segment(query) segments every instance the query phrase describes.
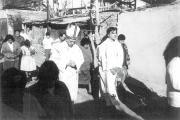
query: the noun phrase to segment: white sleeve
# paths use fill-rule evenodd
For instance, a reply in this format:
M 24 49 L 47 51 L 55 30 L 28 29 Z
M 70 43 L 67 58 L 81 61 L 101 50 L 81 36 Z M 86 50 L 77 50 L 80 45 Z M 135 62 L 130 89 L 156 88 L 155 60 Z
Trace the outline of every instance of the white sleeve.
M 118 49 L 119 47 L 118 53 L 118 57 L 119 61 L 118 59 L 119 63 L 119 66 L 122 67 L 123 66 L 124 58 L 124 52 L 122 47 L 120 43 L 119 45 Z
M 84 61 L 84 59 L 83 54 L 81 49 L 77 46 L 77 57 L 76 61 L 77 69 L 79 70 Z
M 178 57 L 176 57 L 172 59 L 168 65 L 167 70 L 170 77 L 170 80 L 172 85 L 174 89 L 179 90 L 180 90 L 180 71 L 179 73 L 180 69 L 180 58 Z
M 99 66 L 102 71 L 106 70 L 107 68 L 106 69 L 106 64 L 105 63 L 107 62 L 103 62 L 107 60 L 105 56 L 105 51 L 104 46 L 100 45 L 99 47 L 98 45 L 97 52 L 98 56 L 97 54 L 98 62 Z

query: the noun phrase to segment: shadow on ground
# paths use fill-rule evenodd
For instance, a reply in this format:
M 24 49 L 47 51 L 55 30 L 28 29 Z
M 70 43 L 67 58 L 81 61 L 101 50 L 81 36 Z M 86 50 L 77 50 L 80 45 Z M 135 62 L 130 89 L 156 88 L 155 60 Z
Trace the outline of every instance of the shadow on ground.
M 167 98 L 165 97 L 158 96 L 156 93 L 151 90 L 144 84 L 138 80 L 132 77 L 128 77 L 125 81 L 126 85 L 128 86 L 130 90 L 134 92 L 134 94 L 128 94 L 121 89 L 122 88 L 118 88 L 119 94 L 120 99 L 129 107 L 139 114 L 145 118 L 145 120 L 168 120 L 167 111 L 168 106 L 167 102 Z M 75 119 L 80 120 L 95 120 L 100 119 L 105 120 L 103 119 L 110 120 L 114 120 L 118 119 L 125 120 L 130 120 L 130 118 L 126 115 L 123 113 L 118 111 L 113 107 L 109 107 L 105 106 L 105 102 L 104 101 L 99 99 L 100 100 L 92 100 L 81 103 L 76 104 L 74 105 L 75 115 Z

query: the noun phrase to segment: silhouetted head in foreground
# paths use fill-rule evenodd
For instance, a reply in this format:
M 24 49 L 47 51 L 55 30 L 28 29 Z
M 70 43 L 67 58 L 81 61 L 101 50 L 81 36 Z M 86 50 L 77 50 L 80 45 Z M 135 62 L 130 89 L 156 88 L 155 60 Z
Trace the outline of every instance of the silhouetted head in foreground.
M 13 108 L 14 109 L 19 111 L 22 112 L 23 106 L 22 108 L 23 104 L 23 99 L 24 91 L 26 83 L 26 77 L 25 73 L 15 68 L 10 68 L 5 71 L 4 72 L 1 77 L 2 81 L 1 83 L 2 95 L 2 102 L 7 105 Z
M 41 66 L 39 70 L 38 77 L 39 80 L 38 83 L 43 89 L 48 89 L 54 87 L 55 83 L 58 79 L 59 70 L 56 64 L 52 61 L 45 61 Z

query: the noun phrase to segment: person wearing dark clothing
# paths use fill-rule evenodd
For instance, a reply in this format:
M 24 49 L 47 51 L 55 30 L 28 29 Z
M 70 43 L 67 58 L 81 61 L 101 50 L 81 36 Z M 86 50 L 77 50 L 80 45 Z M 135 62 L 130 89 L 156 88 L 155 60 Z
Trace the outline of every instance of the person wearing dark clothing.
M 23 38 L 20 34 L 20 32 L 21 31 L 17 30 L 16 29 L 14 37 L 15 41 L 19 43 L 21 47 L 23 45 L 25 40 L 24 37 Z
M 125 39 L 126 39 L 125 35 L 121 34 L 118 36 L 118 40 L 121 44 L 124 52 L 124 57 L 123 68 L 124 66 L 127 70 L 128 68 L 129 63 L 130 65 L 130 57 L 128 51 L 127 44 L 126 46 Z
M 99 70 L 98 66 L 97 53 L 97 45 L 95 41 L 96 41 L 95 36 L 96 35 L 92 32 L 89 32 L 88 37 L 90 41 L 90 47 L 92 55 L 92 59 L 93 61 L 91 67 L 90 73 L 91 77 L 92 93 L 92 95 L 95 101 L 98 101 L 99 99 Z
M 11 35 L 7 35 L 4 41 L 3 42 L 1 49 L 1 53 L 4 57 L 3 68 L 3 70 L 5 70 L 9 68 L 14 67 L 18 69 L 19 69 L 19 56 L 21 52 L 20 46 L 19 43 L 18 43 L 15 41 L 13 36 Z
M 84 38 L 80 41 L 81 47 L 80 47 L 81 49 L 83 54 L 84 60 L 84 61 L 80 68 L 79 79 L 79 84 L 83 84 L 88 85 L 88 92 L 91 93 L 91 77 L 90 72 L 92 68 L 92 61 L 93 63 L 92 56 L 92 52 L 90 48 L 91 42 L 89 39 L 90 38 Z
M 63 119 L 64 120 L 68 120 L 73 118 L 73 112 L 71 100 L 70 95 L 68 89 L 65 84 L 61 81 L 58 80 L 58 77 L 59 71 L 56 65 L 53 61 L 45 61 L 42 65 L 39 70 L 38 77 L 39 81 L 35 84 L 27 89 L 27 93 L 28 93 L 34 97 L 38 103 L 40 107 L 34 108 L 34 110 L 39 108 L 41 109 L 42 113 L 35 113 L 39 115 L 37 117 L 42 119 L 55 120 Z M 26 112 L 28 111 L 25 112 L 32 114 L 26 117 L 33 118 L 32 111 L 31 105 L 27 105 L 30 104 L 32 104 L 32 102 L 28 102 L 26 107 L 25 109 L 30 111 Z M 40 110 L 38 111 L 39 112 L 40 112 Z
M 2 103 L 10 107 L 11 108 L 15 109 L 14 110 L 22 113 L 23 111 L 23 98 L 26 82 L 26 77 L 25 73 L 15 68 L 10 68 L 3 72 L 3 73 L 1 77 L 1 91 L 2 99 Z

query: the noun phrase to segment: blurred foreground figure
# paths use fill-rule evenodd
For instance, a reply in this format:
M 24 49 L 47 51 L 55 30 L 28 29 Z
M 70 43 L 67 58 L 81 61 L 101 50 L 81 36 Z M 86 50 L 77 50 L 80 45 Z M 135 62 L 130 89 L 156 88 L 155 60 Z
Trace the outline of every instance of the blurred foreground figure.
M 26 81 L 26 77 L 25 73 L 15 68 L 10 68 L 5 71 L 4 72 L 1 77 L 1 89 L 2 103 L 1 110 L 2 108 L 1 119 L 4 120 L 9 120 L 15 119 L 13 120 L 18 120 L 24 118 L 22 117 L 23 109 L 23 99 L 25 87 Z
M 73 117 L 73 113 L 71 100 L 69 92 L 65 84 L 62 82 L 58 80 L 59 71 L 57 66 L 56 65 L 53 61 L 45 61 L 40 68 L 39 71 L 38 77 L 39 81 L 35 84 L 33 86 L 29 87 L 27 91 L 28 93 L 25 97 L 24 113 L 27 119 L 32 120 L 38 119 L 49 120 L 61 120 L 59 119 L 66 120 L 71 120 Z
M 98 47 L 98 54 L 99 66 L 99 70 L 101 82 L 101 92 L 102 98 L 104 98 L 106 102 L 106 105 L 109 106 L 114 105 L 117 110 L 125 112 L 128 115 L 137 120 L 143 120 L 143 118 L 142 117 L 138 115 L 130 109 L 118 98 L 117 89 L 117 84 L 119 84 L 126 85 L 124 84 L 125 76 L 125 71 L 123 70 L 123 66 L 124 56 L 123 49 L 120 43 L 118 42 L 117 37 L 117 28 L 113 27 L 111 27 L 107 29 L 107 33 L 104 42 L 101 43 Z
M 164 57 L 166 65 L 166 76 L 167 92 L 168 102 L 170 106 L 170 119 L 173 120 L 179 120 L 180 118 L 180 72 L 179 74 L 180 68 L 180 36 L 176 36 L 178 37 L 173 38 L 169 43 L 166 48 L 163 55 L 164 55 Z

